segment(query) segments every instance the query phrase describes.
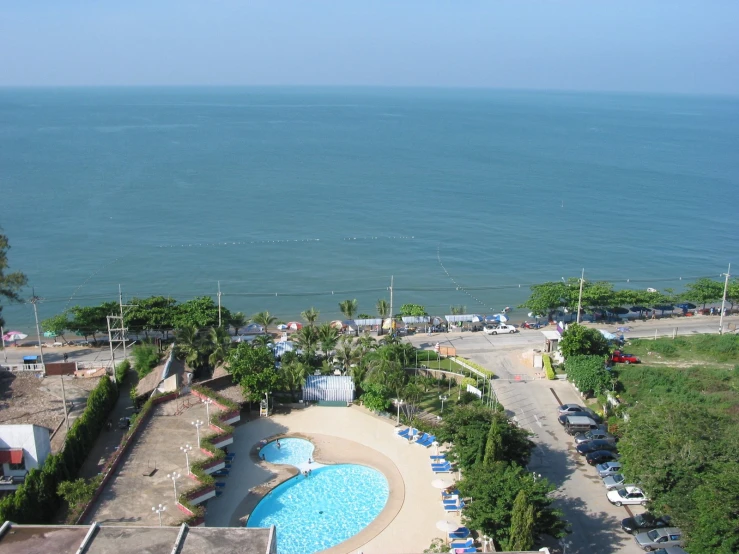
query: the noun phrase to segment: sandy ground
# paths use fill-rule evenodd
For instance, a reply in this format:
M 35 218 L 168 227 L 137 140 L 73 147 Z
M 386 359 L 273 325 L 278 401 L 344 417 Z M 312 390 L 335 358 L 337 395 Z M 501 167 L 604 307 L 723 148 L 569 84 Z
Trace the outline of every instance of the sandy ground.
M 227 526 L 239 523 L 255 503 L 249 500 L 249 491 L 262 492 L 266 483 L 271 486 L 280 480 L 275 470 L 277 466 L 260 461 L 251 455 L 262 440 L 280 435 L 309 437 L 316 445 L 315 460 L 324 463 L 359 463 L 378 469 L 384 473 L 390 485 L 390 497 L 384 510 L 367 528 L 347 541 L 325 552 L 332 554 L 359 552 L 366 554 L 397 552 L 422 552 L 434 538 L 445 536 L 436 528 L 436 522 L 443 519 L 459 522 L 459 513 L 445 513 L 440 500 L 440 492 L 431 486 L 432 481 L 440 477 L 449 480 L 455 476 L 448 474 L 436 475 L 431 471 L 429 456 L 434 451 L 407 442 L 397 437 L 395 427 L 388 420 L 376 417 L 360 407 L 347 408 L 312 407 L 286 414 L 259 419 L 237 427 L 229 451 L 237 454 L 223 496 L 208 501 L 207 526 Z

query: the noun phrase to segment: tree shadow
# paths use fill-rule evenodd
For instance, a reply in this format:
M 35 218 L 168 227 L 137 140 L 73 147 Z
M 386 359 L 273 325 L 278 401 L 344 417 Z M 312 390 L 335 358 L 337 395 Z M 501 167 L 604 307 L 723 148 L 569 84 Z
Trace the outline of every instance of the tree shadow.
M 531 458 L 527 467 L 531 471 L 545 478 L 557 488 L 561 487 L 577 468 L 578 464 L 566 451 L 556 450 L 544 443 L 537 443 L 536 447 L 532 451 Z

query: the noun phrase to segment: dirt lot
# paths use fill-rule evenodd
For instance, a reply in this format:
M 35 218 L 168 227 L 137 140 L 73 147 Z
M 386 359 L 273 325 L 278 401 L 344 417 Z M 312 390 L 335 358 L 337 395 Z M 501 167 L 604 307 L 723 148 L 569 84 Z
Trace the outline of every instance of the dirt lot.
M 0 370 L 0 424 L 33 424 L 45 427 L 54 432 L 63 421 L 62 384 L 60 377 L 42 377 L 40 373 L 28 372 L 19 373 Z M 88 394 L 98 384 L 99 378 L 84 378 L 64 377 L 64 386 L 71 424 L 84 410 Z M 56 452 L 62 446 L 66 428 L 62 424 L 60 429 L 52 438 L 52 451 Z

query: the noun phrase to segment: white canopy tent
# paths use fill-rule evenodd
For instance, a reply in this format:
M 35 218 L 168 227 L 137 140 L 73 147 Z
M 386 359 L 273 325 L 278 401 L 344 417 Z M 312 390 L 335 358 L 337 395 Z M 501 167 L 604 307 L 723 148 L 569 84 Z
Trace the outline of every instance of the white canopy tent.
M 448 323 L 471 322 L 480 322 L 484 320 L 483 316 L 476 314 L 459 314 L 457 315 L 444 315 L 445 318 Z
M 431 320 L 431 316 L 402 316 L 402 321 L 407 324 L 428 324 Z

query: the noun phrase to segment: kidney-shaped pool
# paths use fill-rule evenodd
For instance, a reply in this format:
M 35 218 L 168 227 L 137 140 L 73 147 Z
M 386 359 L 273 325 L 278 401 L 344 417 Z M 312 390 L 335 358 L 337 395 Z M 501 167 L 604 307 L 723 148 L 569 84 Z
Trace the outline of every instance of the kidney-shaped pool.
M 352 464 L 324 465 L 312 463 L 310 476 L 299 475 L 276 487 L 261 500 L 248 519 L 247 527 L 267 527 L 275 524 L 277 531 L 277 554 L 310 554 L 329 548 L 354 536 L 376 518 L 385 506 L 389 495 L 388 481 L 381 472 L 365 466 Z M 276 441 L 265 446 L 261 452 L 265 460 L 275 463 L 286 463 L 304 468 L 313 453 L 313 445 L 308 440 L 280 439 L 280 448 L 276 448 Z

